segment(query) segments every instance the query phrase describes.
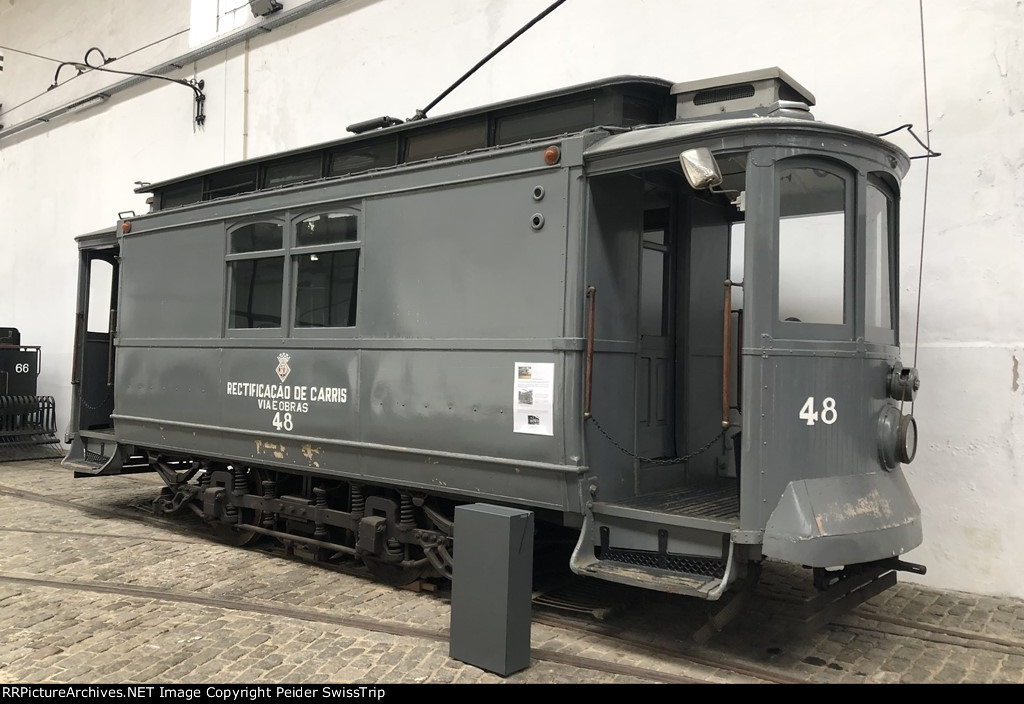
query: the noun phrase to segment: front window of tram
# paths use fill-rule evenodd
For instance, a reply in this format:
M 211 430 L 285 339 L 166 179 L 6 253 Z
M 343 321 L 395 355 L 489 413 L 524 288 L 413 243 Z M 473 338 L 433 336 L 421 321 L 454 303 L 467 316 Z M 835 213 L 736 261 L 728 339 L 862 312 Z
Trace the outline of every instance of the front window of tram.
M 779 275 L 778 317 L 779 321 L 839 325 L 845 324 L 846 258 L 846 181 L 830 171 L 804 167 L 782 169 L 779 184 L 780 210 L 778 247 Z
M 866 190 L 866 244 L 865 293 L 866 335 L 870 341 L 895 344 L 894 333 L 895 283 L 895 211 L 894 200 L 880 182 L 873 179 L 868 182 Z

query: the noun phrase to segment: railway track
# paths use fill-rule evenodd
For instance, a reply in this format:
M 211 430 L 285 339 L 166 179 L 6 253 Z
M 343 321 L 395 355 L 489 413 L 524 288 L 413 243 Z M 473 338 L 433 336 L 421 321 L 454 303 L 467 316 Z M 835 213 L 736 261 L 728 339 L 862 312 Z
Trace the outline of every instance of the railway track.
M 870 632 L 896 637 L 955 646 L 972 650 L 979 650 L 1024 657 L 1024 641 L 994 636 L 983 633 L 933 624 L 913 619 L 878 612 L 861 605 L 829 622 L 829 627 L 846 630 Z M 763 604 L 791 606 L 799 605 L 801 600 L 775 595 L 763 595 L 760 600 Z M 786 609 L 777 609 L 778 616 L 787 617 Z
M 447 629 L 432 629 L 362 616 L 343 616 L 312 610 L 240 599 L 236 597 L 226 598 L 107 582 L 58 580 L 0 573 L 0 582 L 32 587 L 96 593 L 174 603 L 300 620 L 438 642 L 447 642 L 449 637 Z M 670 672 L 592 658 L 541 648 L 535 648 L 530 651 L 533 658 L 540 661 L 632 677 L 656 683 L 688 684 L 705 682 L 700 679 Z
M 642 637 L 624 628 L 598 619 L 615 612 L 617 600 L 621 598 L 612 587 L 608 603 L 602 604 L 599 596 L 587 603 L 574 604 L 572 599 L 545 601 L 546 593 L 539 593 L 535 606 L 534 623 L 599 638 L 603 644 L 660 659 L 728 672 L 759 682 L 790 684 L 806 682 L 780 671 L 741 661 L 731 654 L 717 655 L 714 649 L 688 645 L 677 638 Z M 1024 641 L 940 626 L 873 611 L 868 607 L 860 607 L 832 621 L 830 628 L 878 633 L 888 637 L 924 641 L 971 650 L 979 650 L 1024 657 Z M 182 537 L 166 538 L 37 529 L 4 528 L 0 531 L 58 535 L 68 537 L 98 538 L 187 543 L 197 538 L 215 542 L 198 519 L 169 520 L 155 516 L 140 504 L 131 509 L 95 506 L 0 485 L 0 495 L 75 509 L 95 516 L 125 519 L 172 531 Z M 337 616 L 266 603 L 243 602 L 243 610 L 347 626 L 414 637 L 447 638 L 446 633 L 355 616 Z M 174 601 L 182 601 L 238 610 L 238 600 L 207 596 L 178 594 L 128 585 L 70 582 L 4 575 L 0 575 L 0 581 L 19 581 L 67 589 L 75 588 Z M 559 652 L 539 650 L 533 655 L 538 660 L 665 682 L 703 681 L 670 673 L 574 656 Z M 786 617 L 786 608 L 776 608 L 800 603 L 798 599 L 770 593 L 755 599 L 761 606 L 772 609 L 774 615 Z M 373 579 L 367 570 L 354 563 L 317 563 L 325 569 L 365 579 Z M 273 558 L 294 560 L 277 547 L 249 546 L 248 550 Z M 447 598 L 443 592 L 433 592 L 433 598 Z
M 0 581 L 14 582 L 29 585 L 107 593 L 197 604 L 302 619 L 415 637 L 435 637 L 438 632 L 406 625 L 378 621 L 357 616 L 338 616 L 277 605 L 251 602 L 240 602 L 236 599 L 170 592 L 134 586 L 46 579 L 34 577 L 0 574 Z M 722 660 L 657 647 L 624 637 L 617 637 L 608 632 L 601 633 L 598 627 L 588 630 L 582 624 L 544 610 L 538 610 L 533 621 L 564 630 L 599 635 L 604 643 L 627 647 L 631 650 L 669 662 L 715 668 L 763 682 L 787 682 L 791 681 L 778 673 L 760 672 Z M 75 509 L 97 516 L 126 519 L 172 530 L 176 533 L 213 540 L 201 531 L 202 524 L 188 516 L 182 523 L 155 517 L 140 505 L 133 511 L 116 508 L 89 506 L 76 502 L 0 485 L 0 495 Z M 699 679 L 656 670 L 572 655 L 562 652 L 535 649 L 533 656 L 539 660 L 641 678 L 656 682 L 673 683 L 704 682 Z M 372 579 L 368 571 L 356 563 L 318 563 L 319 567 L 359 578 Z M 151 540 L 145 537 L 66 531 L 32 530 L 36 534 L 52 534 L 64 537 L 99 538 Z M 273 558 L 289 559 L 280 548 L 252 546 L 245 549 Z M 437 598 L 447 598 L 444 592 L 426 592 Z M 179 538 L 169 538 L 175 542 L 190 542 Z

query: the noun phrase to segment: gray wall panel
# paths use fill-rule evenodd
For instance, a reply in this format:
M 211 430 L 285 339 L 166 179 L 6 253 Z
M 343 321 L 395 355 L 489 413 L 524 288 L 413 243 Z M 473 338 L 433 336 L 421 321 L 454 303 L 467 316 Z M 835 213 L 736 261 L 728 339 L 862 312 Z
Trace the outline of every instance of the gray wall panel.
M 553 436 L 533 435 L 513 432 L 513 398 L 514 366 L 516 362 L 555 362 L 554 414 L 557 419 L 562 412 L 564 362 L 562 353 L 473 351 L 386 351 L 368 350 L 363 352 L 363 380 L 361 402 L 366 410 L 363 439 L 367 442 L 556 463 L 563 462 L 562 424 L 556 423 Z
M 686 351 L 686 379 L 681 389 L 686 401 L 685 424 L 677 427 L 677 438 L 681 440 L 680 449 L 690 452 L 702 446 L 721 431 L 722 405 L 722 351 L 724 282 L 728 276 L 729 252 L 729 226 L 724 209 L 695 198 L 690 198 L 691 231 L 685 264 L 687 270 L 688 306 L 682 306 L 687 322 L 682 342 Z M 687 465 L 688 476 L 714 476 L 721 449 L 717 446 L 692 459 Z M 733 331 L 733 344 L 737 337 L 737 331 Z
M 223 225 L 215 224 L 184 227 L 171 233 L 125 237 L 120 244 L 122 291 L 121 290 L 120 330 L 135 338 L 220 337 L 222 333 L 225 271 Z
M 117 355 L 117 384 L 115 388 L 115 414 L 156 418 L 208 425 L 221 425 L 225 398 L 219 374 L 220 362 L 220 351 L 213 348 L 149 348 L 119 348 Z M 167 433 L 172 434 L 178 431 L 168 428 Z
M 640 247 L 639 240 L 642 227 L 642 181 L 626 176 L 616 176 L 591 180 L 590 186 L 591 195 L 586 250 L 586 284 L 597 287 L 596 339 L 628 341 L 634 343 L 638 340 L 637 319 L 639 304 L 638 292 Z
M 360 331 L 365 336 L 436 337 L 557 337 L 562 335 L 565 270 L 567 182 L 564 170 L 549 172 L 367 200 L 365 207 L 365 268 L 363 274 Z M 544 227 L 536 230 L 530 225 L 534 212 L 544 215 Z M 540 202 L 533 200 L 533 187 L 543 186 L 546 194 Z
M 883 470 L 878 454 L 878 434 L 879 414 L 887 402 L 885 382 L 892 360 L 825 356 L 813 357 L 801 354 L 782 355 L 774 354 L 761 360 L 759 379 L 765 405 L 763 409 L 766 414 L 758 447 L 752 449 L 758 458 L 761 500 L 754 502 L 753 507 L 760 507 L 760 521 L 763 526 L 788 483 L 796 477 L 810 479 L 877 472 Z M 814 399 L 814 411 L 819 418 L 811 425 L 798 416 L 810 396 Z M 824 399 L 834 399 L 836 414 L 832 423 L 825 422 L 822 415 Z

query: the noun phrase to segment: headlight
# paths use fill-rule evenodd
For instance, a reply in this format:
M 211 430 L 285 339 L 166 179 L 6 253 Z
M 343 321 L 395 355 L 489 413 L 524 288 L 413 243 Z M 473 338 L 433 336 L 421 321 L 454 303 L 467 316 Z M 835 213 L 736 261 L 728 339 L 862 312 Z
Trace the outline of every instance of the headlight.
M 904 415 L 900 421 L 898 437 L 898 449 L 900 462 L 909 463 L 913 461 L 917 450 L 918 436 L 916 420 L 913 416 Z
M 901 463 L 911 463 L 916 455 L 918 440 L 918 434 L 916 421 L 914 417 L 909 415 L 901 415 L 898 408 L 888 404 L 883 409 L 879 418 L 878 431 L 878 448 L 880 461 L 884 468 L 888 470 L 894 469 Z

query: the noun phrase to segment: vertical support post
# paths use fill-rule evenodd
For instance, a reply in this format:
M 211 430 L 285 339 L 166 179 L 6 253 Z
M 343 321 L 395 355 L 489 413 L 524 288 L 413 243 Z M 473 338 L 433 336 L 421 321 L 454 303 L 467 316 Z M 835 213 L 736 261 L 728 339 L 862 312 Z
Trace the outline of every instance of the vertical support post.
M 534 517 L 530 511 L 483 504 L 473 504 L 456 507 L 454 541 L 455 555 L 451 602 L 450 657 L 502 676 L 507 676 L 529 666 L 532 595 L 532 574 Z
M 591 414 L 593 362 L 595 335 L 596 303 L 596 286 L 587 286 L 586 293 L 588 304 L 586 350 L 584 416 L 584 420 L 590 420 Z
M 731 349 L 731 335 L 732 281 L 726 280 L 724 284 L 723 323 L 722 380 L 722 428 L 728 428 L 730 424 L 730 398 L 731 394 L 730 387 Z

